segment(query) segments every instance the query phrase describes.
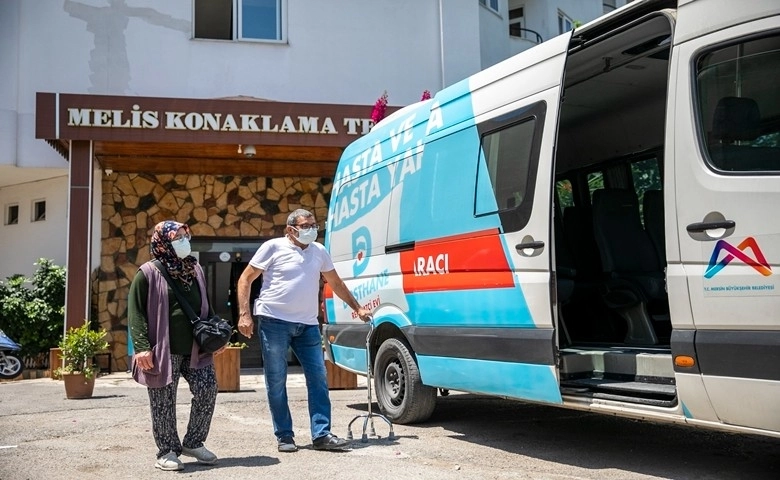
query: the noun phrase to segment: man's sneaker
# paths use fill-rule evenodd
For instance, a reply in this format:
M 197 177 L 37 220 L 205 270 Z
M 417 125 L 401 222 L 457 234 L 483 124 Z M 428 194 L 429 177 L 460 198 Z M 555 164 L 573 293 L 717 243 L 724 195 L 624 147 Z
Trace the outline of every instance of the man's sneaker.
M 205 445 L 197 448 L 192 448 L 182 447 L 182 454 L 188 456 L 193 457 L 200 463 L 209 465 L 217 463 L 217 456 L 206 448 Z
M 157 459 L 155 467 L 162 470 L 171 471 L 177 471 L 183 469 L 183 465 L 176 454 L 172 451 L 168 453 Z
M 278 451 L 287 453 L 296 452 L 298 448 L 294 441 L 293 437 L 283 437 L 278 440 Z
M 344 439 L 340 438 L 330 433 L 326 435 L 313 440 L 313 448 L 316 450 L 342 450 L 348 447 L 350 442 Z

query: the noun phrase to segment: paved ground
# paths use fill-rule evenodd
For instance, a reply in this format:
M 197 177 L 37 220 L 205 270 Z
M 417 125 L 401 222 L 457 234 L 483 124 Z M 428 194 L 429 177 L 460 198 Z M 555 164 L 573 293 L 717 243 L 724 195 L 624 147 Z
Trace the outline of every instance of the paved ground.
M 181 474 L 153 469 L 155 446 L 151 435 L 147 391 L 133 382 L 125 372 L 99 377 L 92 400 L 66 400 L 62 383 L 48 378 L 0 383 L 0 480 L 121 479 L 170 478 L 177 475 L 197 479 L 248 479 L 267 478 L 360 480 L 369 479 L 594 479 L 623 480 L 646 479 L 780 479 L 780 440 L 722 434 L 675 426 L 651 424 L 612 417 L 455 392 L 447 397 L 440 397 L 434 417 L 424 425 L 394 425 L 395 440 L 388 440 L 388 426 L 377 418 L 374 429 L 382 437 L 361 442 L 362 418 L 353 424 L 354 440 L 351 451 L 336 453 L 311 450 L 303 378 L 298 372 L 290 376 L 289 392 L 300 451 L 291 455 L 277 452 L 265 396 L 261 371 L 242 371 L 241 392 L 219 394 L 208 446 L 221 458 L 216 466 L 201 466 L 184 456 L 185 469 Z M 335 434 L 346 436 L 350 420 L 367 411 L 365 381 L 361 378 L 358 389 L 332 391 Z M 184 431 L 190 396 L 185 381 L 181 381 L 178 400 L 180 432 Z

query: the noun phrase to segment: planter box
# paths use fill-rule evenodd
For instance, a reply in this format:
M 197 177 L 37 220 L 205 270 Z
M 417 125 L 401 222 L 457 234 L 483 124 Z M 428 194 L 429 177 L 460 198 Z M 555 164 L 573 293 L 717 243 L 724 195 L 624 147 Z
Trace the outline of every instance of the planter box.
M 56 369 L 62 366 L 64 361 L 60 358 L 61 350 L 60 348 L 50 348 L 49 364 L 49 368 L 50 376 L 52 380 L 60 380 L 61 378 L 54 373 Z
M 335 390 L 336 389 L 357 389 L 357 375 L 341 368 L 326 359 L 325 362 L 329 389 Z
M 223 392 L 235 392 L 240 391 L 240 379 L 241 357 L 240 353 L 242 349 L 237 347 L 228 347 L 223 352 L 218 355 L 214 355 L 214 363 L 218 387 L 218 391 Z

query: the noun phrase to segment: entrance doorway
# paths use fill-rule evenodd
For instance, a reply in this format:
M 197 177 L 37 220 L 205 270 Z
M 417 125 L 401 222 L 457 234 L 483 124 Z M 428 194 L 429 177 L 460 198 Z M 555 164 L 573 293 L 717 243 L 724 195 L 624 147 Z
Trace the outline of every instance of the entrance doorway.
M 207 282 L 209 299 L 216 314 L 225 319 L 237 330 L 238 315 L 237 286 L 238 279 L 259 246 L 263 243 L 264 239 L 259 238 L 253 241 L 213 239 L 199 240 L 192 240 L 192 255 L 198 259 L 205 273 Z M 236 332 L 230 341 L 247 343 L 248 347 L 241 351 L 241 368 L 259 368 L 263 366 L 259 337 L 256 330 L 250 340 Z M 259 295 L 262 283 L 262 276 L 253 282 L 250 294 L 250 306 L 253 306 L 254 299 Z M 297 359 L 290 349 L 288 353 L 288 365 L 298 365 Z
M 258 239 L 254 241 L 212 239 L 192 241 L 192 253 L 199 261 L 206 275 L 209 299 L 215 313 L 226 320 L 237 330 L 238 315 L 237 288 L 238 279 L 251 258 L 264 239 Z M 250 340 L 236 332 L 231 341 L 238 342 L 244 342 L 249 346 L 241 351 L 241 368 L 257 368 L 262 367 L 262 358 L 260 347 L 259 337 L 255 332 Z M 253 284 L 250 298 L 254 299 L 259 294 L 262 278 L 258 278 Z

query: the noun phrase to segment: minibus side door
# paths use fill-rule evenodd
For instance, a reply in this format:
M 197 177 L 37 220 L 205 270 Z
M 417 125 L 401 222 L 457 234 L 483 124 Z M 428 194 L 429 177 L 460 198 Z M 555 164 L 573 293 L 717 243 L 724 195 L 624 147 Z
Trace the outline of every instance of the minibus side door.
M 706 2 L 690 2 L 679 11 L 671 67 L 670 108 L 667 120 L 667 159 L 674 163 L 667 176 L 667 205 L 674 205 L 675 214 L 667 216 L 667 238 L 680 244 L 669 247 L 669 298 L 677 329 L 671 341 L 676 356 L 683 351 L 696 359 L 694 366 L 675 366 L 679 382 L 698 382 L 705 387 L 711 408 L 701 399 L 680 397 L 684 413 L 691 421 L 710 420 L 741 426 L 780 432 L 780 415 L 776 414 L 780 393 L 780 369 L 778 365 L 780 345 L 780 232 L 777 209 L 780 201 L 780 129 L 775 119 L 780 118 L 780 92 L 776 84 L 780 68 L 780 6 L 773 2 L 754 2 L 729 8 L 704 10 Z M 744 21 L 751 8 L 761 8 L 762 19 L 729 27 L 729 22 Z M 774 3 L 774 18 L 766 11 Z
M 529 373 L 513 380 L 518 383 L 515 397 L 561 404 L 558 373 L 556 366 L 558 339 L 556 326 L 552 270 L 554 250 L 551 235 L 554 146 L 556 140 L 562 80 L 570 37 L 569 33 L 546 42 L 543 48 L 538 49 L 538 57 L 524 59 L 528 64 L 511 75 L 492 83 L 489 88 L 478 88 L 479 76 L 473 79 L 472 85 L 475 120 L 480 137 L 481 153 L 481 168 L 477 175 L 475 215 L 495 216 L 499 219 L 502 245 L 514 278 L 514 283 L 524 304 L 522 318 L 514 318 L 513 335 L 526 339 L 517 353 Z M 516 100 L 494 109 L 481 105 L 490 105 L 496 92 L 512 92 Z

